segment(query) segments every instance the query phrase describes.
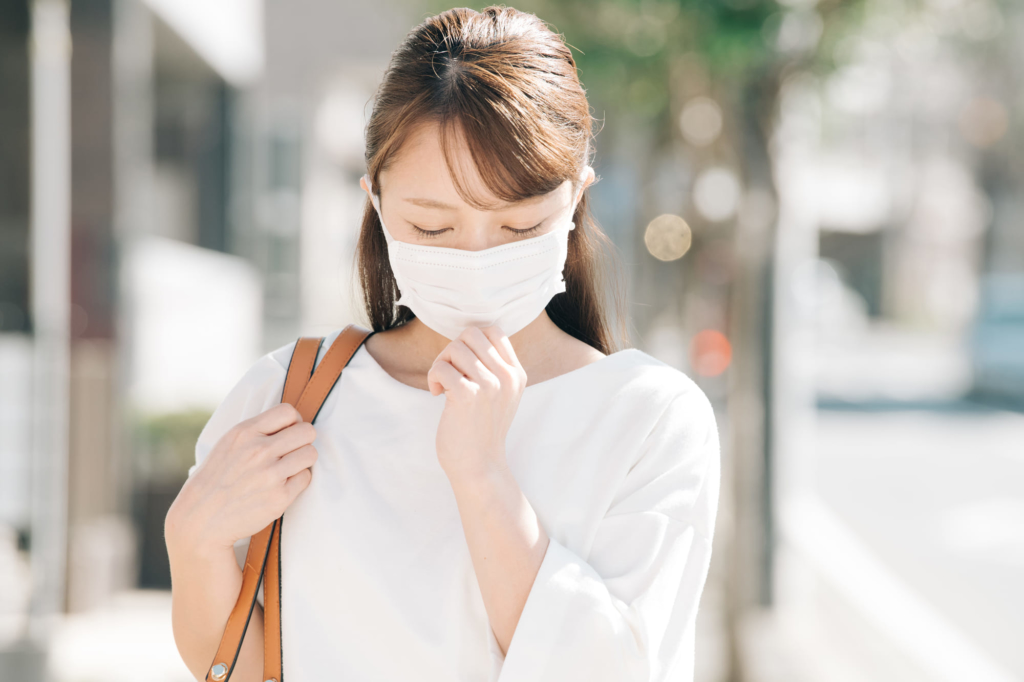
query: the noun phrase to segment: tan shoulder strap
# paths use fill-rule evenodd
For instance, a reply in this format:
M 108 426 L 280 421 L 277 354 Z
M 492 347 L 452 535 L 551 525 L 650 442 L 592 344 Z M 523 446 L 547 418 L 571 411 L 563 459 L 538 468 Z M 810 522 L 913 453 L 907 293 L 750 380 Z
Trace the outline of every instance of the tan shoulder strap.
M 243 570 L 243 581 L 236 603 L 229 617 L 213 663 L 206 677 L 206 682 L 224 682 L 230 678 L 255 604 L 260 582 L 264 580 L 264 681 L 283 682 L 280 607 L 280 543 L 283 515 L 251 538 Z M 304 420 L 313 423 L 323 403 L 357 349 L 374 332 L 351 323 L 339 334 L 317 366 L 316 359 L 324 338 L 302 337 L 297 341 L 290 361 L 281 400 L 294 405 Z

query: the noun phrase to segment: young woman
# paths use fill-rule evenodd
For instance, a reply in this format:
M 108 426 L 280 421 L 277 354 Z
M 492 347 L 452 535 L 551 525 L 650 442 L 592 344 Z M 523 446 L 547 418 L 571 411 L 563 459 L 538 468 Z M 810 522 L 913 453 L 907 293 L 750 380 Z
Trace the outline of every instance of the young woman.
M 599 247 L 605 240 L 587 211 L 592 129 L 588 104 L 569 49 L 536 16 L 496 6 L 482 11 L 452 9 L 415 27 L 391 58 L 366 129 L 367 203 L 356 257 L 372 334 L 356 352 L 311 425 L 280 399 L 294 342 L 267 354 L 251 367 L 209 420 L 196 445 L 196 465 L 167 516 L 166 534 L 173 579 L 173 627 L 179 651 L 198 679 L 205 677 L 239 590 L 241 575 L 234 548 L 287 510 L 281 543 L 283 659 L 289 682 L 391 680 L 500 682 L 685 680 L 692 678 L 695 616 L 708 569 L 719 487 L 719 442 L 714 416 L 707 398 L 686 375 L 636 349 L 614 350 L 602 299 Z M 262 614 L 257 606 L 231 680 L 261 681 Z M 338 335 L 327 335 L 321 355 Z

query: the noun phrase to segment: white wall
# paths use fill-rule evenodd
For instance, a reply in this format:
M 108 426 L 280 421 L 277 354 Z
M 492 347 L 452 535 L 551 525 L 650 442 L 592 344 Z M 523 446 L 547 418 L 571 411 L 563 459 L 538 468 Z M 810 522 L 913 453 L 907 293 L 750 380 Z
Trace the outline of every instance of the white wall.
M 128 305 L 130 361 L 129 394 L 132 407 L 144 413 L 172 412 L 197 407 L 215 408 L 261 353 L 262 305 L 262 285 L 256 269 L 244 259 L 162 237 L 149 236 L 136 238 L 125 250 L 123 283 Z

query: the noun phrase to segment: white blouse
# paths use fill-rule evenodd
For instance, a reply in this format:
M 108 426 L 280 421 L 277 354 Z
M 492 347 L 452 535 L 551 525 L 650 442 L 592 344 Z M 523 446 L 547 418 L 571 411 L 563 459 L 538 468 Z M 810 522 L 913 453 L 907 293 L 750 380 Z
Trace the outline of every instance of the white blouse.
M 505 656 L 490 627 L 452 489 L 436 458 L 435 435 L 446 397 L 404 384 L 387 373 L 361 346 L 315 417 L 317 458 L 310 485 L 285 512 L 282 539 L 282 628 L 284 669 L 290 682 L 333 680 L 451 682 L 684 681 L 693 677 L 695 616 L 709 565 L 719 489 L 719 440 L 714 413 L 706 396 L 685 374 L 637 349 L 624 349 L 560 376 L 526 387 L 505 443 L 509 466 L 551 540 Z M 209 419 L 196 444 L 197 467 L 228 428 L 279 404 L 294 341 L 263 356 L 245 374 Z M 340 332 L 340 328 L 325 337 L 317 363 Z M 243 558 L 247 538 L 236 546 Z

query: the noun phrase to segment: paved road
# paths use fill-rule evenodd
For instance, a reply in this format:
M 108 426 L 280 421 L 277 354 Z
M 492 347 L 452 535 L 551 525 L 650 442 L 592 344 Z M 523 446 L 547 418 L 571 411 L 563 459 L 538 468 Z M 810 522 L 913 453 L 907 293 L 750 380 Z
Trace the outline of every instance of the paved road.
M 1024 414 L 991 410 L 950 410 L 922 411 L 819 411 L 817 485 L 821 497 L 885 564 L 1005 668 L 1024 679 Z

